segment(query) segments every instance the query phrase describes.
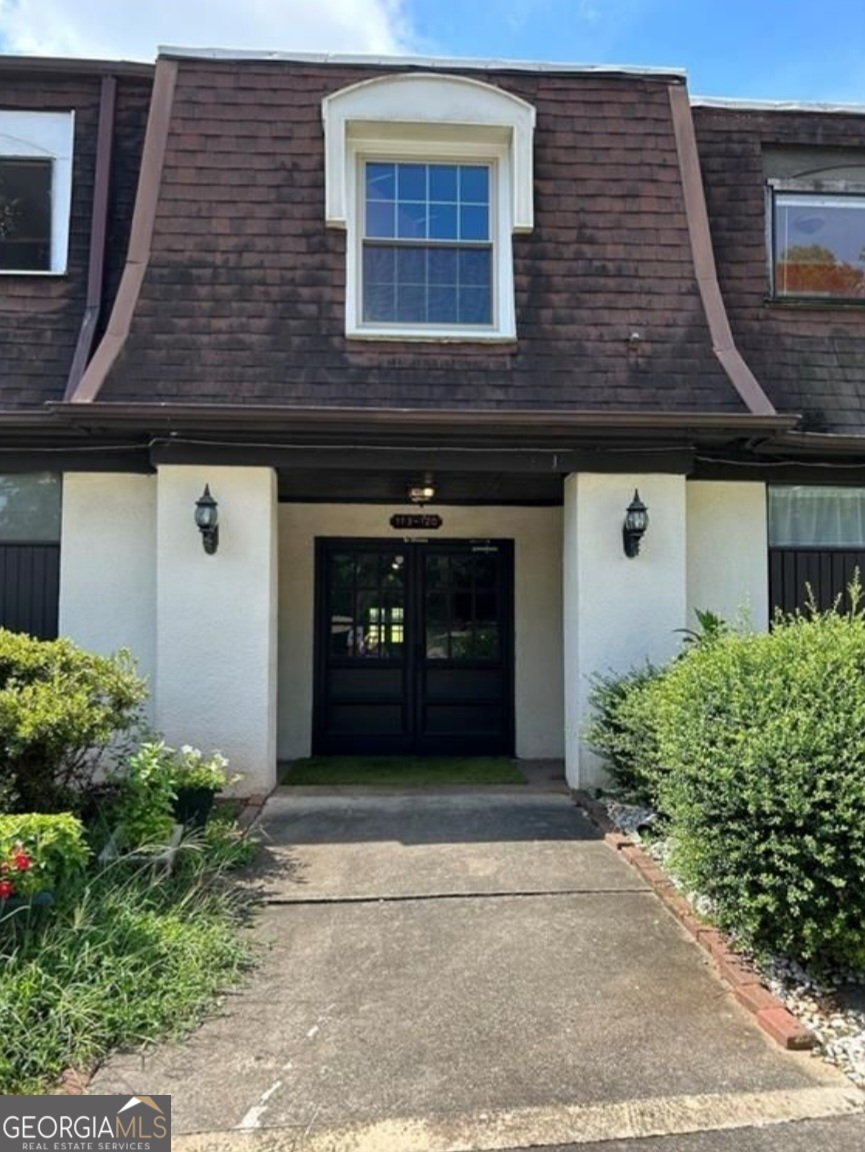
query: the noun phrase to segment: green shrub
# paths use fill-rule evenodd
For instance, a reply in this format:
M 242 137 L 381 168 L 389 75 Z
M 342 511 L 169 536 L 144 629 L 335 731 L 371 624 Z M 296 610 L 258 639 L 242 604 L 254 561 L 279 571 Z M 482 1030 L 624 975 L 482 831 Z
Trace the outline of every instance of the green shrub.
M 605 760 L 611 777 L 621 790 L 638 802 L 653 804 L 657 801 L 658 779 L 661 770 L 655 728 L 654 692 L 663 671 L 647 663 L 620 676 L 610 675 L 596 677 L 590 696 L 594 716 L 585 733 L 586 742 Z
M 70 814 L 49 815 L 37 814 L 0 816 L 0 910 L 8 897 L 35 895 L 44 891 L 55 891 L 81 871 L 87 861 L 89 853 L 84 840 L 84 831 L 80 821 Z
M 661 805 L 673 824 L 674 866 L 694 889 L 715 901 L 720 926 L 735 930 L 749 945 L 817 962 L 865 963 L 865 619 L 855 609 L 844 616 L 833 612 L 779 619 L 770 634 L 718 633 L 710 643 L 694 646 L 668 668 L 654 693 L 655 729 L 660 755 L 667 769 L 661 780 Z
M 108 658 L 82 651 L 69 640 L 41 641 L 27 635 L 0 629 L 0 788 L 19 811 L 59 811 L 79 803 L 83 789 L 91 781 L 102 752 L 117 737 L 127 733 L 139 722 L 141 705 L 146 696 L 146 685 L 136 674 L 131 656 L 124 651 Z

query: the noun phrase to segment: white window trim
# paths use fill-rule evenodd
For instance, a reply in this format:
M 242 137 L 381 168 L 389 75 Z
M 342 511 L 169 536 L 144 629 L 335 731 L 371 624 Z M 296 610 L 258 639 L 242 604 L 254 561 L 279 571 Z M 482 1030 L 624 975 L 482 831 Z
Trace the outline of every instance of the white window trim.
M 52 165 L 51 268 L 44 270 L 0 269 L 0 276 L 60 276 L 67 272 L 72 191 L 72 177 L 74 138 L 74 112 L 40 112 L 0 110 L 0 159 L 51 159 Z
M 346 291 L 346 335 L 356 339 L 430 341 L 512 341 L 516 334 L 510 218 L 510 189 L 507 174 L 507 146 L 435 141 L 401 141 L 397 144 L 392 140 L 352 140 L 349 145 L 347 270 Z M 407 161 L 487 164 L 491 167 L 490 228 L 493 268 L 493 321 L 487 325 L 440 325 L 401 323 L 364 322 L 362 292 L 363 206 L 364 184 L 358 178 L 364 163 L 370 161 Z
M 357 339 L 418 341 L 509 342 L 516 338 L 513 272 L 512 232 L 529 232 L 533 226 L 533 172 L 532 153 L 535 112 L 533 106 L 495 86 L 468 78 L 431 73 L 393 74 L 357 84 L 324 98 L 322 109 L 326 141 L 325 201 L 327 226 L 347 229 L 346 336 Z M 357 177 L 362 163 L 371 159 L 390 161 L 485 163 L 495 169 L 490 208 L 494 268 L 493 289 L 493 324 L 485 326 L 363 323 L 362 318 L 362 187 Z

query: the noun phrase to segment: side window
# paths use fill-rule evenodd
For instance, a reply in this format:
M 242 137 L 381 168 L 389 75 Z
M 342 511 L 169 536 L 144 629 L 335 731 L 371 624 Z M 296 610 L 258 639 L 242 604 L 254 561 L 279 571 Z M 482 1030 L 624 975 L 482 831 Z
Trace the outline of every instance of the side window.
M 0 110 L 0 274 L 64 273 L 67 266 L 72 181 L 73 113 L 49 113 Z
M 815 298 L 865 301 L 865 194 L 843 193 L 821 194 L 773 189 L 773 279 L 775 296 L 785 298 Z

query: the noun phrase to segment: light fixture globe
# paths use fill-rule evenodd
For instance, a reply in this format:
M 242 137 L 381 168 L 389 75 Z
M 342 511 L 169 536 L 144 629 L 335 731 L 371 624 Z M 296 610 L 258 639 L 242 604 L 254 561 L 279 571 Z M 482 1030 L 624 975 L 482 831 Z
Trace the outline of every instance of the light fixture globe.
M 647 529 L 649 521 L 647 506 L 640 500 L 639 491 L 635 489 L 634 497 L 627 509 L 623 527 L 623 543 L 625 555 L 630 558 L 636 557 L 639 553 L 642 538 Z
M 431 476 L 425 476 L 422 482 L 414 484 L 408 486 L 407 494 L 410 502 L 420 507 L 432 501 L 436 495 L 436 486 Z

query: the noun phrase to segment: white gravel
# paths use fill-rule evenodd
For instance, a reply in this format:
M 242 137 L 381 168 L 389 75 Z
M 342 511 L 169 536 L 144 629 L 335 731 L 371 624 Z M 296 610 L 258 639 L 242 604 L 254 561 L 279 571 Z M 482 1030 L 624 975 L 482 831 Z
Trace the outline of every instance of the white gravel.
M 765 961 L 752 958 L 765 984 L 816 1036 L 818 1044 L 813 1052 L 843 1071 L 858 1087 L 865 1088 L 865 971 L 838 971 L 822 976 L 820 980 L 796 962 L 785 957 L 776 956 Z M 656 815 L 649 809 L 602 796 L 600 800 L 613 824 L 666 869 L 671 880 L 701 915 L 711 919 L 712 903 L 707 897 L 688 891 L 668 866 L 670 844 L 651 832 Z

